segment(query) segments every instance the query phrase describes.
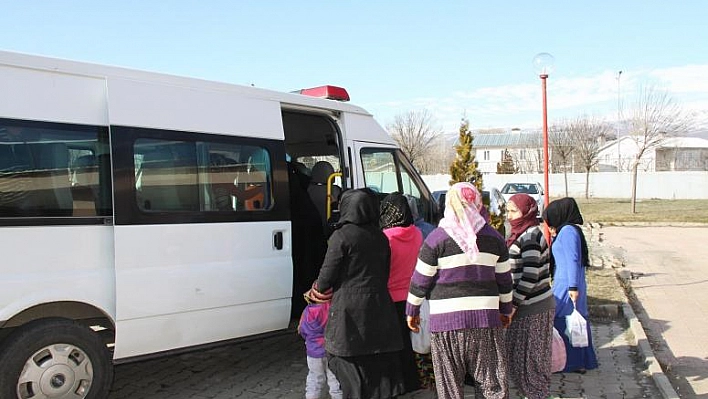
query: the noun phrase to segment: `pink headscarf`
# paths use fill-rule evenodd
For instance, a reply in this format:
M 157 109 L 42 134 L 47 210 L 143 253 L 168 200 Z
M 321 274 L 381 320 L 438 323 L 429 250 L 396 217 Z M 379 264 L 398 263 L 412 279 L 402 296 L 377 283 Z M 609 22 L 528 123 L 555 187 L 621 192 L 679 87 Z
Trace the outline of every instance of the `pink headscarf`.
M 446 195 L 446 201 L 444 214 L 444 218 L 440 220 L 439 227 L 443 228 L 446 232 L 471 259 L 475 259 L 479 251 L 477 245 L 477 234 L 487 222 L 480 212 L 483 208 L 482 196 L 473 184 L 465 182 L 460 182 L 454 184 L 448 191 Z

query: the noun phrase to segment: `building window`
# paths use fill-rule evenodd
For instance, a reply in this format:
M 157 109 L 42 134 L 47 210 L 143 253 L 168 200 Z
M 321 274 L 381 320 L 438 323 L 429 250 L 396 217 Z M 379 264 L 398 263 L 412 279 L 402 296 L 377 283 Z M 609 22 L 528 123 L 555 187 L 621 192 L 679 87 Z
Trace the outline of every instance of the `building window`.
M 487 161 L 488 160 L 490 159 L 490 151 L 486 150 L 483 153 L 483 160 Z

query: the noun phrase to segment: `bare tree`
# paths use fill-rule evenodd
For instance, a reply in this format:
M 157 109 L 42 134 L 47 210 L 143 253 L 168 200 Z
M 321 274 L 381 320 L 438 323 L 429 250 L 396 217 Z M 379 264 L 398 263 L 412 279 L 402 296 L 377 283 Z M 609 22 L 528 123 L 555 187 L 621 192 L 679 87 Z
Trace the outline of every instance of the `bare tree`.
M 394 122 L 387 126 L 388 132 L 399 145 L 404 153 L 413 164 L 417 168 L 423 173 L 427 172 L 424 160 L 430 152 L 433 143 L 442 133 L 441 129 L 433 126 L 432 115 L 426 110 L 420 111 L 411 111 L 401 114 L 395 116 Z
M 455 137 L 442 133 L 431 143 L 429 149 L 420 160 L 421 167 L 419 171 L 424 174 L 442 174 L 449 173 L 449 166 L 452 162 L 455 156 L 455 151 L 454 147 Z
M 692 124 L 690 115 L 684 111 L 678 104 L 673 101 L 666 91 L 651 87 L 642 87 L 630 112 L 629 125 L 631 139 L 636 143 L 637 151 L 632 163 L 632 184 L 631 209 L 632 213 L 636 213 L 636 193 L 638 168 L 643 157 L 649 150 L 657 148 L 668 138 L 688 131 Z
M 601 142 L 600 138 L 605 137 L 611 132 L 612 126 L 601 120 L 593 117 L 581 116 L 571 121 L 568 125 L 568 130 L 575 144 L 574 153 L 577 160 L 584 168 L 586 173 L 585 198 L 589 198 L 589 175 L 598 162 L 598 157 L 601 146 Z
M 572 135 L 570 131 L 570 122 L 566 121 L 561 121 L 550 126 L 549 131 L 549 143 L 552 149 L 553 157 L 553 163 L 555 164 L 559 163 L 561 165 L 554 165 L 563 171 L 564 175 L 565 189 L 565 196 L 568 197 L 568 180 L 567 175 L 569 161 L 571 164 L 571 170 L 573 161 L 572 157 L 575 149 L 575 143 Z

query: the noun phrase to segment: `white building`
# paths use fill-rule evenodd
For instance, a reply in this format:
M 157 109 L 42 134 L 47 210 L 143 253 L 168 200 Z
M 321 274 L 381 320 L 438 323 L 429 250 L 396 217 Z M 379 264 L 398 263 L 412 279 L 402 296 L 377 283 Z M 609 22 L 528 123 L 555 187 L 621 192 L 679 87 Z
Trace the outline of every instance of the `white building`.
M 695 137 L 670 137 L 657 146 L 647 149 L 640 160 L 639 170 L 647 172 L 660 171 L 708 171 L 708 140 Z M 613 171 L 630 171 L 639 148 L 636 142 L 641 142 L 641 138 L 634 136 L 624 136 L 619 139 L 608 142 L 600 150 L 598 157 L 598 171 L 602 172 Z
M 514 166 L 518 169 L 518 173 L 537 173 L 542 172 L 543 168 L 542 137 L 538 131 L 525 132 L 518 130 L 513 130 L 509 133 L 478 134 L 474 136 L 473 146 L 476 151 L 475 158 L 478 163 L 480 171 L 484 174 L 497 174 L 497 165 L 503 161 L 506 153 L 513 161 Z

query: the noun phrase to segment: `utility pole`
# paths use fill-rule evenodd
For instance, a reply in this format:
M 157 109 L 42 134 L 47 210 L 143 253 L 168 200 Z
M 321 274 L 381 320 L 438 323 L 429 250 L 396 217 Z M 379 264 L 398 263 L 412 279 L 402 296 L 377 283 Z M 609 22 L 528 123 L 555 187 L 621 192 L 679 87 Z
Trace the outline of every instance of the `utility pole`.
M 621 142 L 620 141 L 620 134 L 621 112 L 621 85 L 620 87 L 622 70 L 618 71 L 617 80 L 618 89 L 617 90 L 617 122 L 616 126 L 617 146 L 617 156 L 618 154 L 617 163 L 617 171 L 622 173 L 622 163 L 620 147 Z

